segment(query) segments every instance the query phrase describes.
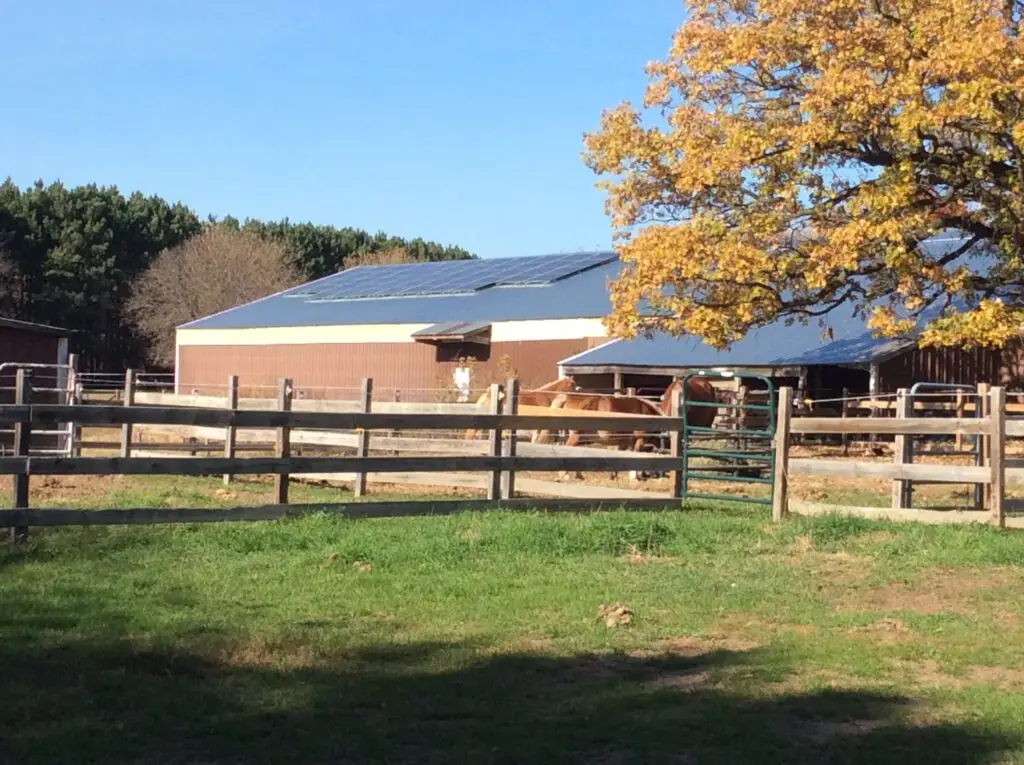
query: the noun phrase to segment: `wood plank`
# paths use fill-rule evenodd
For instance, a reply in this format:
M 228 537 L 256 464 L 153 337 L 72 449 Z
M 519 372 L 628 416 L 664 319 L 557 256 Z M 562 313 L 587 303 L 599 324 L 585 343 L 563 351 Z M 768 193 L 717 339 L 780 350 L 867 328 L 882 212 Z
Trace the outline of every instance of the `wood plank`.
M 990 482 L 989 480 L 991 524 L 1001 528 L 1005 526 L 1006 519 L 1004 506 L 1005 494 L 1005 467 L 1004 463 L 1005 453 L 1005 388 L 995 385 L 990 392 L 990 407 L 992 426 L 989 438 L 990 446 Z
M 894 480 L 891 489 L 891 506 L 896 509 L 910 507 L 911 501 L 911 484 L 903 480 Z M 900 434 L 895 437 L 894 444 L 894 462 L 898 465 L 908 464 L 912 462 L 912 439 L 906 435 Z M 912 416 L 910 406 L 909 391 L 901 388 L 898 392 L 896 414 L 896 418 L 904 420 Z
M 808 418 L 794 418 L 792 422 L 792 432 L 802 434 L 837 434 L 844 433 L 894 435 L 954 435 L 959 432 L 967 435 L 986 434 L 991 426 L 989 419 L 965 418 L 910 418 L 905 420 L 872 418 Z
M 229 426 L 225 429 L 224 438 L 223 456 L 227 459 L 231 459 L 236 456 L 237 430 L 234 426 Z M 225 409 L 232 410 L 238 408 L 239 391 L 237 375 L 230 375 L 228 381 L 228 392 L 225 404 Z M 225 473 L 222 478 L 224 485 L 229 485 L 232 477 L 230 473 Z
M 506 396 L 504 407 L 506 412 L 513 415 L 518 414 L 520 388 L 518 379 L 513 377 L 508 379 L 505 386 Z M 501 474 L 500 496 L 504 499 L 513 499 L 516 493 L 515 486 L 516 476 L 514 472 L 506 471 Z M 516 456 L 518 452 L 518 440 L 516 431 L 512 430 L 507 432 L 503 440 L 501 452 L 503 456 L 512 457 Z
M 790 428 L 792 420 L 792 389 L 788 387 L 783 387 L 778 392 L 776 429 L 774 446 L 775 450 L 775 465 L 773 482 L 772 505 L 772 519 L 776 522 L 782 521 L 788 514 L 788 491 Z
M 989 514 L 985 512 L 972 511 L 913 509 L 899 509 L 889 508 L 835 505 L 793 500 L 791 504 L 791 511 L 795 514 L 807 516 L 821 516 L 834 515 L 900 522 L 916 522 L 930 524 L 986 524 L 989 520 Z M 1007 517 L 1006 528 L 1024 529 L 1024 517 Z
M 286 466 L 291 457 L 290 427 L 285 425 L 277 429 L 275 449 L 275 455 L 278 466 Z M 277 504 L 288 505 L 289 487 L 289 471 L 281 471 L 275 470 L 274 493 Z M 277 406 L 279 411 L 283 413 L 290 410 L 293 397 L 293 384 L 291 378 L 283 378 L 279 380 Z
M 1005 419 L 1005 428 L 1004 437 L 1024 437 L 1024 419 Z
M 373 383 L 372 378 L 367 377 L 363 379 L 361 384 L 360 411 L 369 414 L 372 410 L 372 399 Z M 370 431 L 362 430 L 357 433 L 356 456 L 362 458 L 369 456 L 370 452 Z M 367 483 L 367 478 L 365 473 L 358 473 L 352 491 L 357 498 L 366 495 Z
M 138 391 L 136 395 L 136 403 L 141 405 L 158 406 L 171 406 L 187 408 L 222 408 L 225 404 L 224 397 Z M 375 411 L 387 413 L 425 413 L 454 414 L 479 412 L 474 403 L 423 402 L 376 402 Z M 360 401 L 356 399 L 350 400 L 315 399 L 294 399 L 293 404 L 293 411 L 316 412 L 354 413 L 361 411 Z M 276 409 L 276 400 L 269 398 L 243 398 L 238 401 L 237 408 L 246 410 L 265 411 Z
M 27 405 L 0 405 L 0 425 L 9 426 L 22 422 L 31 422 L 31 406 Z M 76 409 L 81 407 L 75 407 Z
M 104 406 L 70 407 L 62 405 L 37 405 L 30 407 L 32 422 L 42 424 L 55 424 L 74 420 L 84 425 L 120 425 L 124 424 L 187 425 L 223 428 L 232 425 L 242 428 L 277 428 L 284 427 L 326 430 L 386 429 L 391 430 L 490 430 L 494 428 L 524 430 L 548 429 L 583 430 L 593 429 L 593 418 L 578 415 L 550 417 L 526 415 L 460 414 L 383 414 L 258 411 L 164 407 L 132 407 Z M 621 416 L 616 426 L 623 431 L 666 432 L 682 424 L 678 417 Z
M 492 414 L 500 416 L 503 406 L 503 390 L 501 385 L 493 383 L 490 387 L 490 394 L 489 398 Z M 493 458 L 499 458 L 502 453 L 502 432 L 500 428 L 495 428 L 490 431 L 488 439 L 489 443 L 488 453 Z M 493 501 L 499 499 L 501 495 L 501 473 L 496 471 L 490 474 L 487 487 L 487 498 Z
M 920 480 L 941 483 L 989 483 L 992 474 L 988 467 L 926 464 L 900 464 L 835 460 L 789 459 L 789 475 L 795 475 L 861 478 L 900 479 Z
M 135 375 L 135 370 L 129 368 L 125 373 L 123 393 L 123 406 L 128 407 L 135 405 L 136 382 Z M 129 458 L 131 455 L 132 431 L 132 424 L 127 423 L 122 426 L 121 435 L 121 439 L 120 454 L 122 458 Z
M 135 525 L 170 523 L 238 522 L 279 520 L 323 513 L 355 519 L 441 515 L 499 510 L 513 510 L 529 512 L 597 512 L 619 510 L 679 510 L 679 499 L 661 498 L 619 500 L 518 498 L 511 500 L 439 500 L 362 502 L 330 504 L 276 505 L 207 509 L 185 508 L 147 508 L 91 510 L 44 509 L 0 511 L 0 525 L 16 524 L 27 526 Z
M 88 457 L 78 458 L 52 457 L 29 457 L 27 467 L 29 475 L 211 475 L 224 473 L 285 475 L 289 473 L 382 472 L 432 471 L 443 472 L 474 471 L 489 472 L 507 470 L 539 472 L 637 470 L 656 472 L 664 471 L 677 464 L 674 457 L 649 455 L 637 458 L 625 457 L 610 449 L 607 457 L 454 456 L 428 457 L 291 457 L 286 459 L 257 457 L 228 460 L 222 457 L 177 457 L 155 458 Z M 0 458 L 0 474 L 14 474 L 24 469 L 23 458 Z
M 435 452 L 476 455 L 485 455 L 488 450 L 488 442 L 474 439 L 445 438 L 387 437 L 374 434 L 371 444 L 371 451 Z M 526 440 L 518 440 L 517 453 L 524 456 L 592 456 L 597 457 L 606 456 L 610 450 L 603 447 L 576 446 L 572 447 L 556 444 L 534 444 Z M 292 443 L 305 446 L 328 446 L 357 449 L 359 434 L 333 431 L 292 430 Z M 214 439 L 223 438 L 223 431 L 218 428 L 146 425 L 143 432 L 171 437 L 186 438 L 190 436 Z M 266 431 L 255 429 L 237 430 L 236 437 L 239 443 L 268 445 L 268 450 L 273 448 Z M 645 452 L 619 452 L 619 456 L 626 458 L 644 458 Z M 150 444 L 147 446 L 164 448 L 164 444 Z M 525 433 L 520 435 L 520 439 L 527 437 Z
M 27 470 L 20 470 L 13 476 L 12 487 L 12 506 L 16 511 L 29 508 L 30 492 L 30 478 Z M 14 454 L 23 459 L 30 454 L 31 434 L 31 422 L 20 422 L 15 425 L 13 447 Z M 31 389 L 28 382 L 25 368 L 18 368 L 16 372 L 15 391 L 15 404 L 23 405 L 31 402 Z M 11 524 L 11 541 L 15 544 L 21 544 L 26 541 L 29 533 L 27 525 L 21 524 Z

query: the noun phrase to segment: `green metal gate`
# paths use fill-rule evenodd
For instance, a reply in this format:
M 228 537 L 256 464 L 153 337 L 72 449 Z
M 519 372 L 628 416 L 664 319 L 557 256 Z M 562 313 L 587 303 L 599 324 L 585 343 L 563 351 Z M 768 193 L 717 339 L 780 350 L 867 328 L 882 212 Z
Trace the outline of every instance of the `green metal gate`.
M 710 480 L 772 486 L 774 480 L 775 462 L 774 438 L 776 429 L 777 390 L 771 379 L 761 375 L 744 375 L 745 378 L 762 382 L 767 393 L 767 403 L 751 403 L 744 402 L 725 403 L 698 401 L 686 398 L 687 382 L 694 377 L 730 379 L 729 375 L 711 372 L 688 374 L 683 380 L 680 411 L 684 413 L 700 408 L 724 409 L 736 414 L 754 413 L 765 418 L 764 428 L 739 427 L 734 429 L 695 426 L 687 422 L 684 426 L 681 439 L 682 477 L 682 496 L 684 500 L 688 498 L 744 502 L 770 505 L 772 501 L 770 494 L 765 497 L 690 491 L 689 481 Z M 694 459 L 719 463 L 712 465 L 692 465 Z M 714 446 L 714 439 L 728 442 L 726 447 Z

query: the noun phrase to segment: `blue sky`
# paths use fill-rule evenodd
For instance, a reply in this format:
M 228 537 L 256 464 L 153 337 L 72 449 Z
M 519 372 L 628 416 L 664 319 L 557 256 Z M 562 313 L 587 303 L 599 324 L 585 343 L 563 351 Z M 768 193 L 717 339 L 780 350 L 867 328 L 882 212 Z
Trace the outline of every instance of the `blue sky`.
M 37 0 L 5 7 L 5 119 L 0 121 L 1 177 L 9 175 L 22 187 L 36 180 L 110 184 L 185 202 L 199 213 L 346 225 L 462 245 L 486 257 L 569 251 L 609 247 L 612 233 L 594 177 L 579 160 L 582 133 L 596 127 L 602 110 L 626 98 L 638 104 L 645 84 L 644 63 L 663 57 L 685 12 L 681 0 L 519 0 L 513 4 L 487 0 L 365 0 L 279 0 Z

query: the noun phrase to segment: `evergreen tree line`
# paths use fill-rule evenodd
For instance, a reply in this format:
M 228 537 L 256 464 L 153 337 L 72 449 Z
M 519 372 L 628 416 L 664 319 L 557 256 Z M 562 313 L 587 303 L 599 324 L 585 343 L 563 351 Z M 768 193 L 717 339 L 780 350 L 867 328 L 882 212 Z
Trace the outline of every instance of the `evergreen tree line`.
M 83 369 L 114 371 L 145 364 L 146 341 L 127 315 L 126 306 L 137 278 L 144 273 L 163 250 L 182 244 L 212 225 L 248 232 L 282 244 L 305 279 L 316 279 L 343 269 L 348 259 L 388 250 L 403 250 L 417 260 L 449 260 L 475 257 L 462 248 L 417 239 L 407 240 L 382 233 L 373 235 L 359 229 L 277 221 L 201 218 L 189 207 L 137 192 L 124 196 L 116 187 L 91 184 L 74 187 L 38 182 L 23 190 L 9 179 L 0 186 L 0 315 L 64 327 L 72 332 L 72 348 L 81 355 Z

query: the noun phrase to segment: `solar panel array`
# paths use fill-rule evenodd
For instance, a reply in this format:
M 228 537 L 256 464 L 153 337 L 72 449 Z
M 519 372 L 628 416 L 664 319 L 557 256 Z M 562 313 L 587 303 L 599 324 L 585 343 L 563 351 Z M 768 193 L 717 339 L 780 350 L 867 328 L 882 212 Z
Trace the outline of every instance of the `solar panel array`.
M 500 286 L 536 286 L 548 284 L 613 261 L 617 257 L 609 252 L 482 260 L 450 261 L 355 268 L 291 292 L 288 296 L 314 302 L 343 300 L 471 294 L 482 289 Z

